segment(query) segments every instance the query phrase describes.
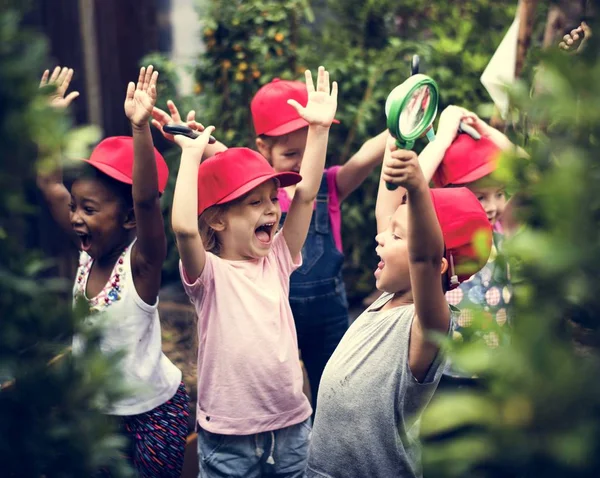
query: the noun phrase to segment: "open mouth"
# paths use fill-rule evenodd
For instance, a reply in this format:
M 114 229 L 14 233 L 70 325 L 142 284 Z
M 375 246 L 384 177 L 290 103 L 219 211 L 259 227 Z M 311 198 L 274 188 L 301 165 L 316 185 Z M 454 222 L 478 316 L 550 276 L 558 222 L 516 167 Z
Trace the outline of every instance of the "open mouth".
M 381 273 L 381 272 L 385 265 L 385 262 L 382 260 L 378 263 L 377 268 L 374 273 L 375 277 L 378 278 Z
M 88 252 L 91 246 L 91 239 L 89 234 L 78 232 L 76 232 L 76 233 L 80 240 L 81 248 L 84 252 Z
M 267 223 L 262 225 L 255 229 L 255 234 L 257 238 L 261 243 L 266 244 L 270 244 L 273 234 L 275 230 L 275 223 Z

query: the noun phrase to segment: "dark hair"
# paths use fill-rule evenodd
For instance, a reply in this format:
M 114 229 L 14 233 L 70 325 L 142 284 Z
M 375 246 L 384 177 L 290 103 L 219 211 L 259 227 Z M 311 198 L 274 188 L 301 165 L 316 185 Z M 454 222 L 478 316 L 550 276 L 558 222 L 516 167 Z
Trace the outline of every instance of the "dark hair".
M 96 168 L 84 162 L 82 166 L 65 172 L 65 182 L 69 190 L 70 190 L 74 182 L 79 179 L 90 179 L 99 181 L 113 193 L 117 197 L 118 197 L 122 207 L 125 212 L 133 208 L 132 185 L 118 181 L 112 178 L 106 174 L 100 171 Z

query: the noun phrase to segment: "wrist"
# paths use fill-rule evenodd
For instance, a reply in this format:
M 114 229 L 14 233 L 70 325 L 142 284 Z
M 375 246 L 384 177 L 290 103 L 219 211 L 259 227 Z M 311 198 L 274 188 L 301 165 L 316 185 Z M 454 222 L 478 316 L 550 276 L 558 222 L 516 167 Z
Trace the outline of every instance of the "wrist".
M 198 166 L 202 161 L 203 154 L 203 150 L 197 148 L 191 147 L 182 147 L 181 162 L 184 163 L 192 163 Z
M 139 123 L 131 121 L 132 132 L 139 132 L 144 131 L 149 128 L 149 120 L 146 120 Z
M 309 124 L 309 130 L 313 132 L 313 134 L 324 135 L 328 135 L 331 125 L 326 126 L 321 124 Z

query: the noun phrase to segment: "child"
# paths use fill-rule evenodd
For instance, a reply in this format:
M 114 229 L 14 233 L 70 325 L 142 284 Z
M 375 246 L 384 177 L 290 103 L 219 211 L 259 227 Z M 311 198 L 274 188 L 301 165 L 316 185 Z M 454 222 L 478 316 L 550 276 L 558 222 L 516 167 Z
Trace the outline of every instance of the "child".
M 320 66 L 316 92 L 309 71 L 305 72 L 309 99 L 305 108 L 292 99 L 288 102 L 309 125 L 301 176 L 294 172 L 276 172 L 261 155 L 246 148 L 231 148 L 200 163 L 213 127 L 208 127 L 197 140 L 176 135 L 175 140 L 183 149 L 173 202 L 172 224 L 181 258 L 181 274 L 185 289 L 196 309 L 198 317 L 198 400 L 197 409 L 200 476 L 212 477 L 231 476 L 257 477 L 262 475 L 296 477 L 304 476 L 309 438 L 311 407 L 302 390 L 302 376 L 294 324 L 288 298 L 289 276 L 301 263 L 300 253 L 306 237 L 324 166 L 329 131 L 336 109 L 337 86 L 334 81 L 330 94 L 328 73 Z M 282 229 L 277 231 L 281 214 L 277 189 L 297 183 L 296 193 Z
M 161 155 L 153 147 L 148 121 L 156 98 L 157 73 L 151 66 L 140 70 L 137 86 L 132 82 L 128 86 L 124 108 L 132 126 L 133 137 L 113 137 L 105 139 L 94 150 L 81 175 L 75 179 L 69 191 L 65 188 L 60 174 L 40 177 L 38 183 L 58 223 L 70 233 L 81 251 L 74 289 L 74 300 L 82 296 L 95 314 L 86 320 L 90 323 L 101 323 L 106 327 L 101 345 L 105 352 L 124 351 L 120 367 L 127 384 L 133 391 L 132 395 L 115 403 L 108 413 L 119 417 L 122 430 L 130 441 L 130 460 L 141 477 L 180 477 L 187 432 L 189 397 L 181 380 L 182 374 L 162 352 L 160 323 L 157 309 L 162 265 L 167 250 L 159 199 L 167 183 L 168 169 Z M 56 104 L 60 103 L 72 75 L 72 70 L 55 70 L 49 81 L 58 83 Z M 82 344 L 74 339 L 74 352 Z M 41 84 L 46 84 L 48 75 L 46 71 Z
M 322 178 L 308 235 L 302 252 L 303 264 L 290 278 L 290 303 L 297 329 L 299 345 L 311 388 L 313 408 L 316 408 L 318 387 L 326 364 L 348 327 L 348 306 L 342 273 L 343 257 L 341 230 L 341 202 L 357 188 L 382 161 L 387 133 L 384 132 L 365 143 L 357 153 L 344 164 L 326 169 Z M 300 171 L 307 139 L 307 122 L 285 102 L 292 97 L 303 106 L 307 101 L 306 90 L 301 82 L 275 79 L 260 89 L 252 100 L 251 109 L 258 150 L 271 164 L 277 172 Z M 279 189 L 279 198 L 284 220 L 294 196 L 296 185 Z
M 489 126 L 473 113 L 458 107 L 451 106 L 444 111 L 438 131 L 438 139 L 442 145 L 435 155 L 429 155 L 424 152 L 421 156 L 429 171 L 437 168 L 433 176 L 434 185 L 438 187 L 457 186 L 466 187 L 474 193 L 484 209 L 490 223 L 494 228 L 492 252 L 485 266 L 457 289 L 447 293 L 446 298 L 450 304 L 459 308 L 460 312 L 454 323 L 455 332 L 460 336 L 464 333 L 466 328 L 472 325 L 474 308 L 485 311 L 498 326 L 504 326 L 509 320 L 508 310 L 511 297 L 511 290 L 507 265 L 497 260 L 498 251 L 501 247 L 504 229 L 501 221 L 505 220 L 507 203 L 504 186 L 494 175 L 501 152 L 515 147 L 508 138 L 497 130 Z M 441 383 L 450 387 L 477 384 L 471 378 L 450 365 Z M 475 140 L 465 134 L 456 134 L 458 122 L 462 120 L 474 127 L 481 135 L 481 139 Z M 493 329 L 489 332 L 477 331 L 490 347 L 497 347 L 501 341 L 498 335 Z
M 341 229 L 341 202 L 362 183 L 382 160 L 387 136 L 385 132 L 366 142 L 354 156 L 342 166 L 335 166 L 325 170 L 321 181 L 307 238 L 302 251 L 303 263 L 291 276 L 289 297 L 298 335 L 298 342 L 311 387 L 312 405 L 316 408 L 318 386 L 325 365 L 348 327 L 348 306 L 342 272 L 343 259 Z M 271 164 L 276 172 L 299 171 L 307 142 L 308 123 L 286 102 L 291 98 L 305 106 L 308 100 L 305 85 L 300 82 L 275 79 L 260 89 L 252 100 L 251 109 L 255 130 L 258 136 L 256 140 L 257 149 Z M 161 130 L 164 125 L 182 122 L 181 115 L 172 101 L 167 101 L 169 113 L 155 107 L 153 112 L 154 126 Z M 282 211 L 281 224 L 284 220 L 294 197 L 295 184 L 279 190 L 278 197 Z M 203 154 L 204 159 L 228 148 L 218 141 L 207 146 Z M 195 120 L 195 111 L 190 111 L 186 118 L 186 123 L 193 128 L 203 128 Z M 163 132 L 164 137 L 172 141 L 173 137 Z
M 376 286 L 385 293 L 351 325 L 325 368 L 319 394 L 319 410 L 315 421 L 309 455 L 307 477 L 371 477 L 376 478 L 421 476 L 419 450 L 417 441 L 419 417 L 435 391 L 443 370 L 443 363 L 436 344 L 429 341 L 430 332 L 449 334 L 450 312 L 443 293 L 477 271 L 486 261 L 474 251 L 474 236 L 481 236 L 490 247 L 491 227 L 477 199 L 465 188 L 430 191 L 414 152 L 398 150 L 392 141 L 384 159 L 376 210 L 377 224 L 377 253 L 382 258 L 375 272 Z M 384 182 L 390 182 L 407 189 L 387 190 Z

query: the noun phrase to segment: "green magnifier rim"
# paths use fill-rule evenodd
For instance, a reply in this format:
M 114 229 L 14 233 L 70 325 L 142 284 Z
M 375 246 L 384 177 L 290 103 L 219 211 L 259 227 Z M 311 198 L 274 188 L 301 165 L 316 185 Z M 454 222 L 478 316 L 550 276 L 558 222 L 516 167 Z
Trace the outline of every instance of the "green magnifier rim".
M 437 113 L 439 97 L 439 90 L 436 82 L 432 78 L 422 75 L 416 75 L 408 80 L 419 78 L 411 88 L 409 88 L 404 96 L 392 100 L 389 106 L 389 112 L 387 118 L 387 126 L 392 135 L 398 140 L 398 146 L 410 149 L 414 146 L 414 142 L 426 132 L 433 122 Z M 425 111 L 424 116 L 420 124 L 422 125 L 409 134 L 405 135 L 401 134 L 399 122 L 401 113 L 408 104 L 411 99 L 414 92 L 424 86 L 429 86 L 431 96 L 430 101 L 430 107 Z

